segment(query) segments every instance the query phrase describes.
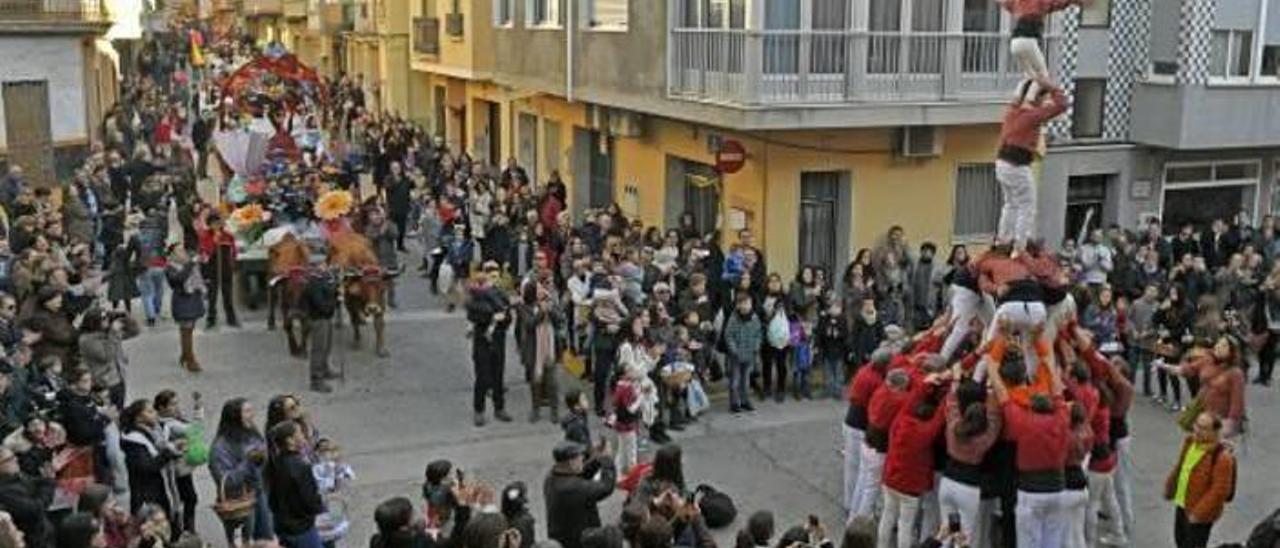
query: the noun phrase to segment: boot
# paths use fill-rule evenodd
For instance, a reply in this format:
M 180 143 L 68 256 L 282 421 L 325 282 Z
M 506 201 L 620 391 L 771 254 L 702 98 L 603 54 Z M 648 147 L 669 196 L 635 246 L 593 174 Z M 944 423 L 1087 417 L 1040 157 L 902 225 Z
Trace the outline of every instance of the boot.
M 513 418 L 507 413 L 503 410 L 495 410 L 494 417 L 497 420 L 501 422 L 512 422 Z
M 202 371 L 200 365 L 196 359 L 194 353 L 194 327 L 180 327 L 180 342 L 181 354 L 179 363 L 190 372 L 196 373 Z
M 541 390 L 538 381 L 535 380 L 530 383 L 531 393 L 531 406 L 529 422 L 534 423 L 538 422 L 540 418 L 540 412 Z

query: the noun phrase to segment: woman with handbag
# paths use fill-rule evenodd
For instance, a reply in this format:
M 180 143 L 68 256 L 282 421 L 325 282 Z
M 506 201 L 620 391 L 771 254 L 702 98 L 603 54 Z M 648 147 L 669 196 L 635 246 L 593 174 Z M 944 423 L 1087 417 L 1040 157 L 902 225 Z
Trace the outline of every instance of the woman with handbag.
M 1199 379 L 1200 389 L 1193 404 L 1189 406 L 1179 422 L 1187 431 L 1202 412 L 1210 412 L 1223 419 L 1222 433 L 1224 437 L 1231 437 L 1241 432 L 1245 415 L 1245 374 L 1241 366 L 1242 356 L 1240 342 L 1232 336 L 1223 335 L 1218 337 L 1210 351 L 1196 353 L 1177 365 L 1164 365 L 1170 373 L 1186 377 L 1195 377 Z
M 171 443 L 177 443 L 180 439 L 185 445 L 184 455 L 170 464 L 172 468 L 180 501 L 173 501 L 175 525 L 180 526 L 180 531 L 195 533 L 195 514 L 198 503 L 198 497 L 194 486 L 193 475 L 194 468 L 208 462 L 209 447 L 203 438 L 204 409 L 198 392 L 193 394 L 194 406 L 194 413 L 190 421 L 181 412 L 177 394 L 172 390 L 163 390 L 156 395 L 153 401 L 153 405 L 160 418 L 160 424 L 163 437 Z
M 1156 369 L 1160 395 L 1154 400 L 1158 404 L 1167 404 L 1170 410 L 1177 412 L 1182 411 L 1182 391 L 1180 378 L 1172 374 L 1160 364 L 1177 363 L 1181 360 L 1184 346 L 1193 340 L 1189 330 L 1190 321 L 1193 312 L 1190 306 L 1182 299 L 1180 287 L 1176 284 L 1169 287 L 1168 294 L 1155 313 L 1153 320 L 1156 331 L 1155 353 L 1158 357 L 1152 364 Z M 1169 387 L 1172 387 L 1172 399 L 1169 398 Z
M 210 449 L 210 471 L 217 486 L 217 501 L 213 507 L 223 524 L 228 543 L 237 546 L 237 531 L 240 538 L 266 540 L 273 538 L 272 525 L 262 481 L 262 470 L 267 458 L 267 445 L 265 439 L 255 426 L 256 416 L 253 406 L 242 398 L 235 398 L 224 404 L 215 438 Z

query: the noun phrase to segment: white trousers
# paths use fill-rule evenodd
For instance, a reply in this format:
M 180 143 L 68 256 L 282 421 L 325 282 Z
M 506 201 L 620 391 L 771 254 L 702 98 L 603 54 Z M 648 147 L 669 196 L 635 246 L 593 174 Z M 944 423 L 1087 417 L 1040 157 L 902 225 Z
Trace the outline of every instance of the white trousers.
M 939 493 L 937 487 L 942 477 L 941 473 L 935 472 L 932 488 L 921 496 L 918 534 L 917 538 L 923 539 L 936 534 L 941 523 L 941 517 Z
M 869 446 L 864 442 L 861 448 L 861 455 L 858 472 L 858 480 L 855 489 L 851 511 L 854 516 L 862 515 L 873 516 L 880 498 L 881 488 L 881 479 L 885 457 Z
M 987 548 L 989 543 L 991 516 L 994 506 L 994 501 L 982 501 L 979 487 L 969 485 L 944 477 L 939 482 L 939 499 L 942 516 L 949 516 L 953 513 L 959 514 L 961 527 L 966 538 L 970 539 L 969 545 L 973 548 Z
M 985 323 L 990 324 L 994 314 L 994 307 L 980 294 L 963 286 L 951 285 L 950 309 L 954 324 L 946 339 L 940 352 L 941 356 L 948 360 L 969 334 L 972 328 L 971 324 L 974 319 L 980 319 Z
M 1035 182 L 1030 165 L 1016 165 L 1003 160 L 996 160 L 996 176 L 1002 190 L 1003 204 L 999 220 L 998 234 L 1001 239 L 1007 241 L 1015 241 L 1025 243 L 1032 235 L 1034 229 L 1036 209 L 1036 193 Z
M 1062 500 L 1068 520 L 1065 544 L 1065 548 L 1088 548 L 1092 546 L 1087 542 L 1085 533 L 1086 521 L 1086 513 L 1089 507 L 1089 495 L 1087 489 L 1073 490 L 1069 489 L 1062 492 Z
M 1026 78 L 1034 80 L 1037 76 L 1047 80 L 1048 74 L 1047 65 L 1045 56 L 1040 47 L 1039 40 L 1029 37 L 1015 37 L 1010 40 L 1010 51 Z M 1034 82 L 1028 87 L 1026 96 L 1022 97 L 1022 101 L 1034 100 L 1039 91 L 1039 85 Z
M 1066 534 L 1067 520 L 1062 503 L 1062 493 L 1031 493 L 1020 490 L 1017 492 L 1016 519 L 1017 546 L 1022 547 L 1049 548 L 1062 548 Z
M 1098 517 L 1099 512 L 1106 514 L 1109 518 L 1107 522 L 1105 534 L 1111 539 L 1122 545 L 1126 544 L 1124 532 L 1121 524 L 1122 516 L 1115 496 L 1114 481 L 1114 473 L 1099 473 L 1087 470 L 1089 497 L 1089 504 L 1086 516 L 1085 530 L 1087 539 L 1090 545 L 1098 544 L 1101 526 Z
M 627 432 L 617 432 L 617 453 L 618 457 L 617 468 L 619 474 L 624 475 L 633 467 L 638 463 L 638 448 L 637 439 L 638 431 L 635 430 Z
M 1132 495 L 1132 480 L 1135 476 L 1134 464 L 1131 451 L 1131 437 L 1127 436 L 1115 441 L 1117 457 L 1119 461 L 1118 466 L 1114 474 L 1114 487 L 1123 527 L 1124 536 L 1127 538 L 1133 533 L 1134 521 Z
M 920 498 L 904 494 L 885 487 L 883 496 L 884 510 L 880 518 L 877 539 L 877 548 L 913 548 L 915 544 L 913 531 L 916 517 L 920 507 Z M 896 542 L 893 541 L 896 527 Z
M 843 460 L 843 492 L 842 501 L 850 519 L 853 518 L 854 500 L 858 479 L 858 474 L 862 448 L 865 432 L 843 424 L 844 455 Z

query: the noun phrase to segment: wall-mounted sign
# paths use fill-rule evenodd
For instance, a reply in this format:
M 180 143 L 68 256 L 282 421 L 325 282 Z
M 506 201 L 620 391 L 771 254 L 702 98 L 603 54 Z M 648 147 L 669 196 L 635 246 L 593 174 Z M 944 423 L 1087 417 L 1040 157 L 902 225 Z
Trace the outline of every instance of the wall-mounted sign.
M 738 172 L 744 165 L 746 157 L 746 153 L 745 149 L 740 142 L 730 139 L 724 139 L 721 144 L 715 155 L 716 169 L 721 173 L 730 174 Z

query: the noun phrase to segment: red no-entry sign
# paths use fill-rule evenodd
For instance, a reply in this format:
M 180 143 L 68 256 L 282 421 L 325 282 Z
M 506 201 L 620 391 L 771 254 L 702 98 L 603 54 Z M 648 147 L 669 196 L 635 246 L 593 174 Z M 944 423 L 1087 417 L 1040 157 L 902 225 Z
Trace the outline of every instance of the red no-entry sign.
M 729 174 L 736 173 L 743 167 L 746 157 L 746 152 L 741 143 L 735 140 L 727 139 L 722 141 L 721 145 L 715 156 L 716 168 L 720 173 Z

